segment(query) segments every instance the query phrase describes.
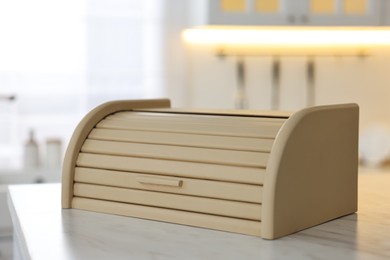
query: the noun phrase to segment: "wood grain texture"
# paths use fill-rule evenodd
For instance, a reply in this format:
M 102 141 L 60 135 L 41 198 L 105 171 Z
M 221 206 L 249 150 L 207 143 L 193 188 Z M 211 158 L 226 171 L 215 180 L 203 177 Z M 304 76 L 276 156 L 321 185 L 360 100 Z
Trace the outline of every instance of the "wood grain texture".
M 87 153 L 111 155 L 146 158 L 193 162 L 240 166 L 249 167 L 266 167 L 269 153 L 240 151 L 216 149 L 191 147 L 186 147 L 167 145 L 146 144 L 108 141 L 94 140 L 87 139 L 81 148 L 81 152 Z
M 124 130 L 106 129 L 94 128 L 88 136 L 89 139 L 94 140 L 121 141 L 119 142 L 134 142 L 152 144 L 161 144 L 182 146 L 191 147 L 199 147 L 221 149 L 243 151 L 270 152 L 275 139 L 252 138 L 224 136 L 193 134 L 174 133 L 153 131 L 137 130 Z
M 94 154 L 84 153 L 80 153 L 77 162 L 77 166 L 83 167 L 113 170 L 146 173 L 173 176 L 178 176 L 201 179 L 253 184 L 262 184 L 265 176 L 265 169 L 261 168 L 230 166 L 225 165 L 198 163 L 154 159 L 138 158 Z
M 260 236 L 261 232 L 261 222 L 257 221 L 245 220 L 205 214 L 181 211 L 176 210 L 152 207 L 123 203 L 90 199 L 75 197 L 72 202 L 72 207 L 74 208 L 100 212 L 112 214 L 137 217 L 174 223 L 194 226 L 226 231 L 246 234 L 251 235 Z
M 214 123 L 207 124 L 203 123 L 181 122 L 170 122 L 166 120 L 151 120 L 137 119 L 133 118 L 129 119 L 115 118 L 107 117 L 107 118 L 99 122 L 96 127 L 99 128 L 128 130 L 142 130 L 177 133 L 182 133 L 201 134 L 223 136 L 247 137 L 262 138 L 275 138 L 276 135 L 281 126 L 281 123 L 263 123 L 259 125 L 253 126 L 242 124 L 234 124 L 226 125 Z
M 256 220 L 260 220 L 261 212 L 261 205 L 252 203 L 241 202 L 199 197 L 150 191 L 113 187 L 98 185 L 75 183 L 74 188 L 74 195 L 78 197 L 82 197 L 105 200 L 151 206 L 195 212 L 238 218 Z
M 263 187 L 261 185 L 257 185 L 234 183 L 197 179 L 146 174 L 137 173 L 133 172 L 113 171 L 89 168 L 77 167 L 75 171 L 75 182 L 84 183 L 96 184 L 117 187 L 129 188 L 164 192 L 215 198 L 248 202 L 257 203 L 261 203 L 262 199 L 262 191 Z M 148 185 L 141 183 L 136 179 L 141 176 L 166 179 L 168 180 L 172 178 L 182 180 L 182 184 L 180 188 L 174 187 L 170 187 L 159 185 Z

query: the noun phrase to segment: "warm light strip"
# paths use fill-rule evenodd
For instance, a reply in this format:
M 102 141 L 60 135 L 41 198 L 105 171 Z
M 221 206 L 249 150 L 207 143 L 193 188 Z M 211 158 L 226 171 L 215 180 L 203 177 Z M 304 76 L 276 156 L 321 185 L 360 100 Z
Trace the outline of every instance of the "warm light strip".
M 197 44 L 256 45 L 277 45 L 284 46 L 305 45 L 316 46 L 339 45 L 347 46 L 348 45 L 362 46 L 373 45 L 390 45 L 390 28 L 385 27 L 359 28 L 352 27 L 348 28 L 332 27 L 334 28 L 322 27 L 257 27 L 249 29 L 247 27 L 239 28 L 235 27 L 231 28 L 211 27 L 188 29 L 184 31 L 182 36 L 186 42 Z

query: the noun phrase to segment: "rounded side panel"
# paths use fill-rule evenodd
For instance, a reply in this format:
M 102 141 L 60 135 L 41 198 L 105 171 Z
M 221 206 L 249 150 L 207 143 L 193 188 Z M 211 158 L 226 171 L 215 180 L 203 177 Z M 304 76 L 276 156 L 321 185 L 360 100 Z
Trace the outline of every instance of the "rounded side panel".
M 357 208 L 357 183 L 359 107 L 355 104 L 344 104 L 340 105 L 320 106 L 307 108 L 294 113 L 284 124 L 277 135 L 268 160 L 263 192 L 262 217 L 262 237 L 268 239 L 275 239 L 344 215 L 355 212 Z

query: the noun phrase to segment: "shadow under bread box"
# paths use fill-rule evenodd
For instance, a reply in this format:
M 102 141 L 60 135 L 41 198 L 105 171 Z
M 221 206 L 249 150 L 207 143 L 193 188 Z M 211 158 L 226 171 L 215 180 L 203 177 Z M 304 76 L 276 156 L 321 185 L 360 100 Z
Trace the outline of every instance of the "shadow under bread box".
M 355 104 L 328 105 L 306 108 L 293 113 L 235 110 L 187 110 L 171 108 L 169 100 L 149 100 L 116 101 L 103 104 L 87 114 L 77 127 L 68 146 L 63 167 L 62 192 L 62 207 L 81 209 L 99 212 L 143 218 L 258 236 L 268 239 L 274 239 L 357 211 L 358 133 L 359 107 Z

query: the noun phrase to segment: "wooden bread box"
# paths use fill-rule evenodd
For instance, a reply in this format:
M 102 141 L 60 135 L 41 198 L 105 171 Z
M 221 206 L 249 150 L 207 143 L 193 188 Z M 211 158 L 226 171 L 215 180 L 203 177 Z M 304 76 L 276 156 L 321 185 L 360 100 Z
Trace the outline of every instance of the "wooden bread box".
M 110 102 L 99 106 L 86 115 L 75 130 L 67 149 L 63 165 L 62 186 L 62 207 L 86 210 L 148 219 L 258 236 L 267 239 L 274 239 L 357 211 L 358 129 L 359 107 L 355 104 L 328 105 L 306 108 L 294 113 L 286 113 L 278 111 L 218 110 L 189 110 L 170 108 L 170 100 L 160 99 L 156 100 L 135 100 Z

